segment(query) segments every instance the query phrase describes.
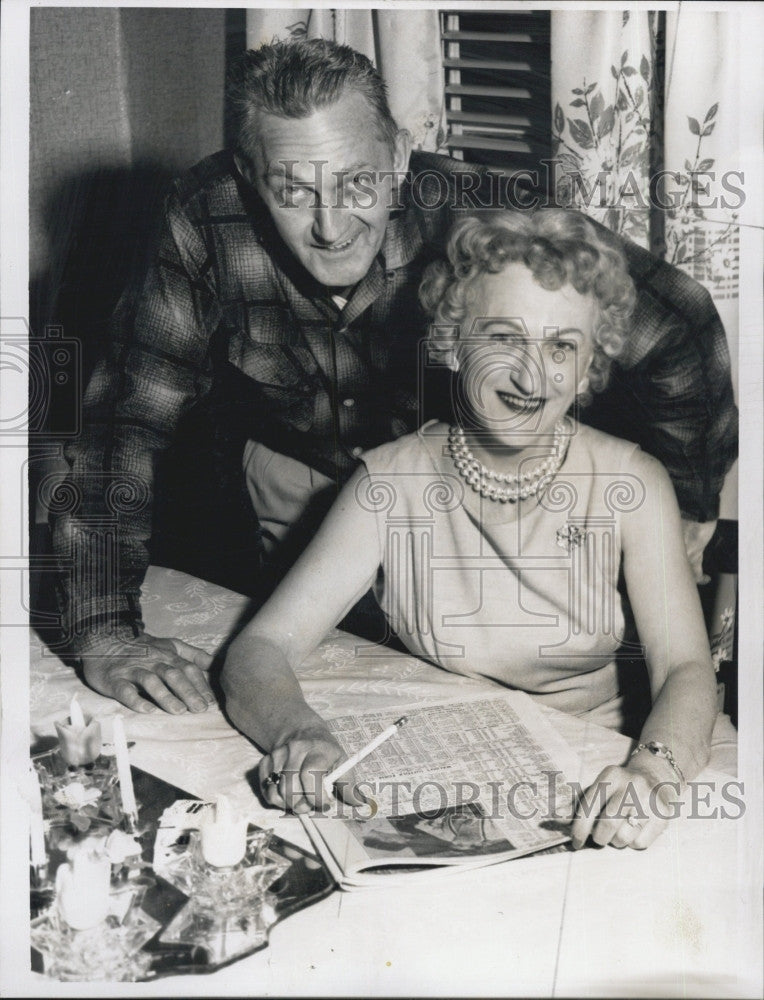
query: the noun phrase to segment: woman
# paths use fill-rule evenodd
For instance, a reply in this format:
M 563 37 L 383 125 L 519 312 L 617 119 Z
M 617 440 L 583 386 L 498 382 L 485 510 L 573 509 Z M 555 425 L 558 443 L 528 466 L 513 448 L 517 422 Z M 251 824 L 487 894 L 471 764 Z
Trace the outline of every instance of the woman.
M 541 702 L 622 730 L 629 727 L 623 682 L 627 608 L 618 585 L 622 575 L 647 666 L 652 705 L 641 729 L 638 748 L 625 766 L 606 768 L 587 792 L 572 827 L 573 846 L 581 846 L 592 832 L 596 843 L 644 848 L 665 824 L 647 804 L 653 791 L 667 799 L 706 764 L 716 709 L 714 675 L 698 597 L 683 545 L 679 513 L 669 477 L 659 463 L 632 445 L 576 423 L 575 404 L 605 386 L 610 360 L 623 346 L 635 293 L 620 251 L 605 243 L 585 217 L 559 210 L 540 210 L 532 215 L 496 211 L 457 222 L 449 242 L 448 261 L 430 265 L 419 294 L 432 318 L 432 349 L 456 371 L 455 425 L 431 422 L 414 434 L 368 452 L 301 560 L 229 650 L 223 678 L 231 719 L 268 753 L 259 769 L 265 800 L 300 812 L 312 808 L 321 797 L 314 774 L 329 771 L 342 756 L 341 748 L 303 697 L 293 670 L 371 585 L 400 639 L 412 652 L 452 671 L 487 678 L 528 692 Z M 636 795 L 642 808 L 620 809 Z M 275 786 L 267 776 L 282 774 Z

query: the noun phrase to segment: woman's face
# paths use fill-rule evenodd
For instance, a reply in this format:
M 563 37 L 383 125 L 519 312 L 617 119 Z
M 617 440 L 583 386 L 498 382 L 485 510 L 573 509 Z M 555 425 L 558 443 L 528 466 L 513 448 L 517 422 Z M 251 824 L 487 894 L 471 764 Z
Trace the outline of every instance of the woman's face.
M 598 305 L 592 295 L 581 295 L 569 284 L 556 291 L 547 291 L 536 282 L 530 270 L 522 263 L 511 263 L 500 273 L 483 275 L 476 281 L 474 301 L 462 325 L 458 352 L 460 404 L 485 434 L 484 444 L 520 449 L 543 442 L 554 433 L 555 424 L 567 412 L 578 393 L 586 388 L 586 376 L 593 354 L 593 334 Z

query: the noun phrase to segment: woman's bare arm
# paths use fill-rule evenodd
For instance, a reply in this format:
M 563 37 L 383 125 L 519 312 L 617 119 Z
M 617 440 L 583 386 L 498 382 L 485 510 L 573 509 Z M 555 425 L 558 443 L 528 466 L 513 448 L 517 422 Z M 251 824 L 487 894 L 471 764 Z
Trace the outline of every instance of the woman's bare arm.
M 643 504 L 622 516 L 622 539 L 626 585 L 648 668 L 653 704 L 640 736 L 640 743 L 657 742 L 670 750 L 684 779 L 691 781 L 708 761 L 711 734 L 717 711 L 715 678 L 701 606 L 683 542 L 680 514 L 669 475 L 656 460 L 638 451 L 628 472 L 639 476 L 646 490 Z M 582 846 L 591 832 L 596 843 L 641 848 L 648 846 L 665 825 L 666 810 L 655 807 L 667 803 L 681 783 L 677 772 L 667 758 L 642 751 L 622 767 L 607 767 L 588 791 L 572 829 L 574 846 Z M 625 821 L 623 804 L 628 800 L 640 799 L 644 815 Z M 599 814 L 590 807 L 597 799 L 606 804 Z M 655 796 L 658 790 L 663 794 L 659 803 Z
M 265 797 L 273 803 L 303 812 L 319 801 L 321 781 L 316 777 L 332 769 L 342 752 L 321 718 L 306 703 L 294 670 L 368 589 L 376 578 L 381 559 L 379 537 L 374 514 L 361 506 L 356 500 L 356 487 L 368 473 L 363 465 L 346 485 L 313 540 L 268 601 L 233 642 L 227 654 L 221 679 L 231 722 L 268 753 L 261 766 L 262 781 L 272 772 L 289 772 L 282 785 L 263 784 Z

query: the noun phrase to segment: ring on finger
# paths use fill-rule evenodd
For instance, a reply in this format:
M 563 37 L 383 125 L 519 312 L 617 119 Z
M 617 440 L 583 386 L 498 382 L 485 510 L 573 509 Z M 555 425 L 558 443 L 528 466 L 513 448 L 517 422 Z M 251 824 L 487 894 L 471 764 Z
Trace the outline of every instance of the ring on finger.
M 269 786 L 277 786 L 281 780 L 283 776 L 283 772 L 277 771 L 273 771 L 264 779 L 264 785 Z
M 639 819 L 637 815 L 633 814 L 629 814 L 626 818 L 626 822 L 633 828 L 641 829 L 644 823 Z

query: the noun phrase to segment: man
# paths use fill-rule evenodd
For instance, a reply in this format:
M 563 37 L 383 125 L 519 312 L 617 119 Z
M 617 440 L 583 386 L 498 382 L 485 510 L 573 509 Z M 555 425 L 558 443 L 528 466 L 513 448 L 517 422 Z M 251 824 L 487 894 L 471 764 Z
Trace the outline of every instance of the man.
M 424 266 L 440 253 L 454 213 L 487 203 L 476 198 L 468 168 L 442 156 L 410 154 L 408 136 L 395 126 L 380 79 L 364 56 L 330 42 L 314 41 L 271 45 L 246 54 L 232 75 L 229 95 L 235 120 L 236 149 L 210 156 L 173 184 L 155 251 L 145 276 L 118 305 L 107 356 L 96 370 L 86 395 L 87 427 L 68 455 L 82 499 L 76 511 L 56 519 L 53 536 L 58 555 L 75 567 L 65 579 L 67 624 L 89 684 L 137 711 L 201 711 L 213 700 L 205 670 L 211 658 L 179 641 L 146 636 L 140 617 L 139 590 L 150 556 L 155 471 L 183 414 L 204 394 L 235 394 L 238 422 L 230 437 L 243 452 L 244 477 L 259 523 L 264 579 L 274 582 L 305 541 L 364 450 L 414 429 L 428 413 L 430 397 L 418 398 L 418 343 L 425 331 L 416 291 Z M 724 332 L 706 293 L 687 277 L 636 247 L 626 247 L 640 294 L 632 338 L 613 399 L 634 401 L 626 412 L 594 411 L 591 420 L 639 441 L 669 467 L 691 529 L 708 541 L 724 474 L 734 455 L 736 429 Z M 88 559 L 100 517 L 118 513 L 117 560 L 104 548 Z

